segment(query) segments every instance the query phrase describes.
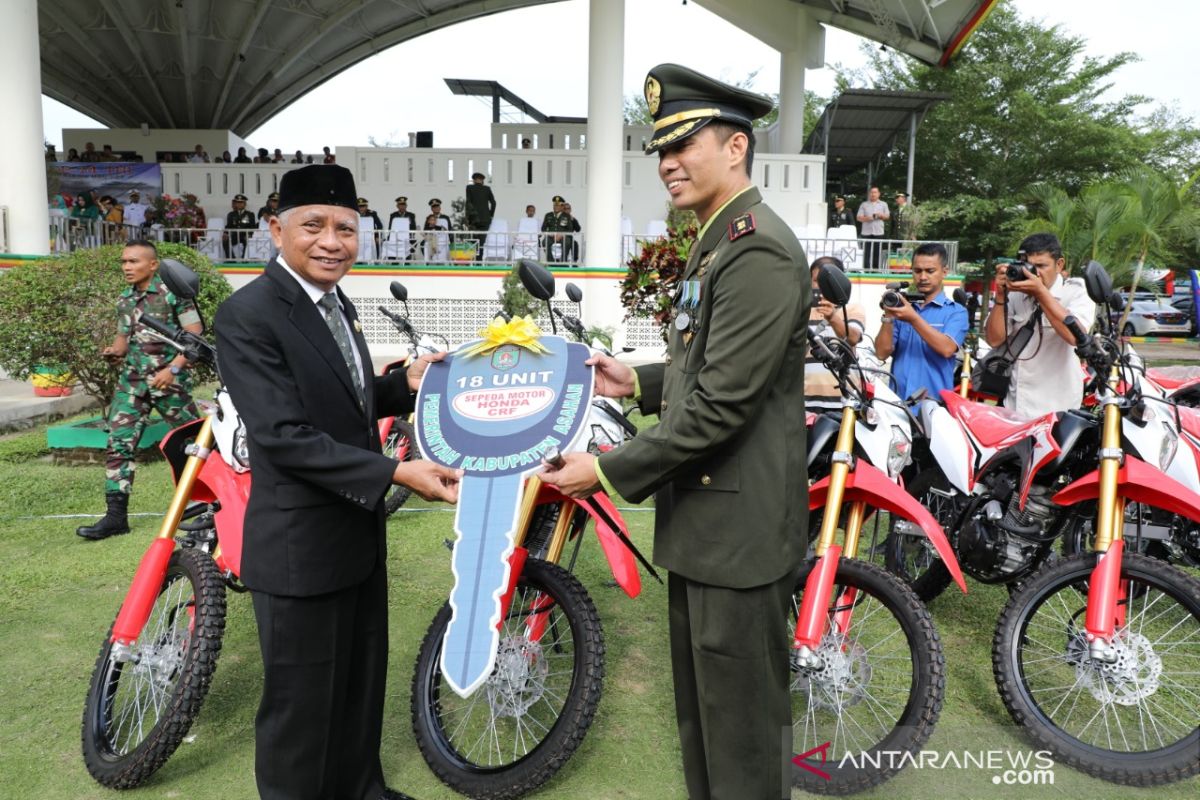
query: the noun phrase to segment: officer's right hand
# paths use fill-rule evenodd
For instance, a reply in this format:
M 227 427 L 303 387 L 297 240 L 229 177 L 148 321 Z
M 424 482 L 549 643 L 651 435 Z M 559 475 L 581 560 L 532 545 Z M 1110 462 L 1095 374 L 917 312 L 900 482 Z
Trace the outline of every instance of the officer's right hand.
M 453 469 L 427 460 L 416 460 L 398 463 L 393 475 L 392 483 L 407 486 L 425 500 L 434 501 L 438 500 L 453 504 L 457 502 L 460 482 L 463 475 L 463 470 Z
M 595 354 L 585 362 L 589 366 L 594 366 L 594 392 L 601 396 L 613 398 L 632 398 L 635 390 L 634 372 L 630 367 L 618 361 L 613 357 L 601 354 Z

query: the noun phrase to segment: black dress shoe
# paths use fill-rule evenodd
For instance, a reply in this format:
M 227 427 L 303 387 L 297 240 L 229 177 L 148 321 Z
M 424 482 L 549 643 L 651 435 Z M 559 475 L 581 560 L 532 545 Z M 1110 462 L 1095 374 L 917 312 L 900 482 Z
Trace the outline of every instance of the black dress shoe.
M 415 800 L 412 797 L 400 791 L 385 787 L 381 796 L 381 800 Z

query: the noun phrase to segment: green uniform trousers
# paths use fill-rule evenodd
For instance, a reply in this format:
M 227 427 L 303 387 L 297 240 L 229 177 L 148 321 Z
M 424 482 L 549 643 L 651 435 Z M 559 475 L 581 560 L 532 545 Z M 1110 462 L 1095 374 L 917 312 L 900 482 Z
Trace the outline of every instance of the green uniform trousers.
M 669 625 L 676 707 L 686 785 L 691 800 L 774 800 L 790 796 L 791 723 L 788 612 L 796 577 L 790 574 L 770 584 L 746 589 L 725 588 L 692 581 L 672 573 L 669 577 Z

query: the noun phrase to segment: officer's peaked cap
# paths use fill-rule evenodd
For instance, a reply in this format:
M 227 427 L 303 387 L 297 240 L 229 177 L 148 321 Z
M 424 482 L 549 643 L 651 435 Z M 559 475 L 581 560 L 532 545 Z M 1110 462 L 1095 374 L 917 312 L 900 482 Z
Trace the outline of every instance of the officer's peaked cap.
M 686 67 L 674 64 L 660 64 L 649 71 L 644 84 L 644 96 L 654 120 L 653 134 L 645 152 L 650 154 L 696 133 L 710 122 L 719 121 L 745 128 L 748 133 L 752 130 L 754 120 L 766 115 L 773 109 L 773 103 L 768 98 L 715 80 Z

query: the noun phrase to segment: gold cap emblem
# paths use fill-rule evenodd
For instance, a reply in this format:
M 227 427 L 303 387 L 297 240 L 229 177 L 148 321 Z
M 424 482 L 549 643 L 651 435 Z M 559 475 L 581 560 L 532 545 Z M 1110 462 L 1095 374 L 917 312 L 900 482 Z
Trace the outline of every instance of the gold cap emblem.
M 661 85 L 655 77 L 648 76 L 646 80 L 644 92 L 649 111 L 651 115 L 657 115 L 660 106 L 661 94 Z

